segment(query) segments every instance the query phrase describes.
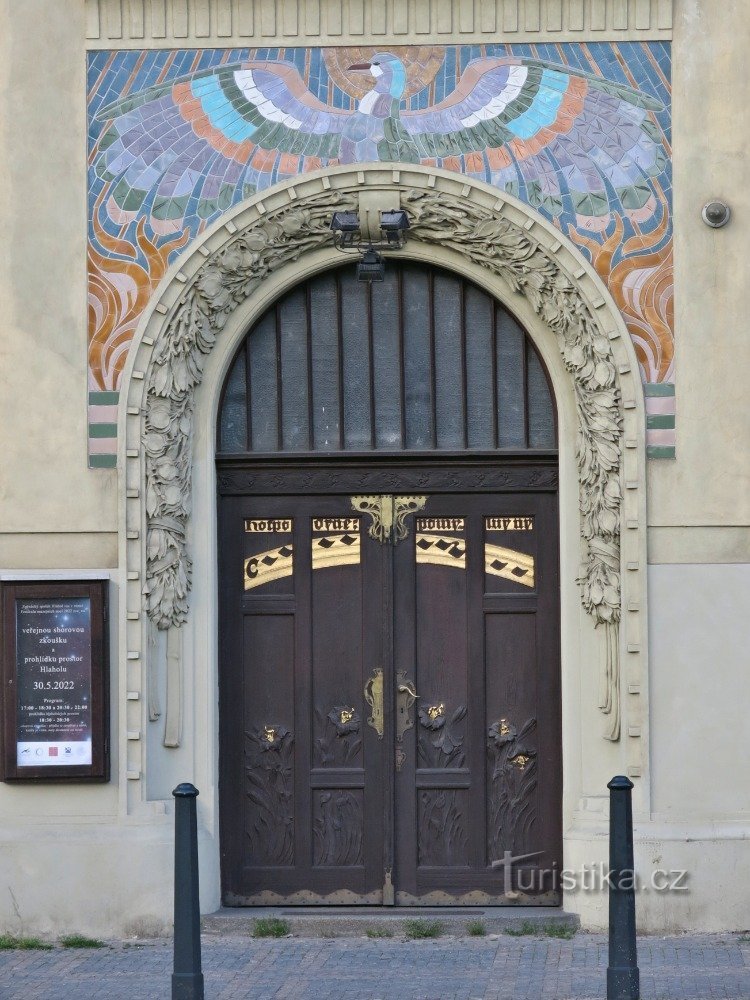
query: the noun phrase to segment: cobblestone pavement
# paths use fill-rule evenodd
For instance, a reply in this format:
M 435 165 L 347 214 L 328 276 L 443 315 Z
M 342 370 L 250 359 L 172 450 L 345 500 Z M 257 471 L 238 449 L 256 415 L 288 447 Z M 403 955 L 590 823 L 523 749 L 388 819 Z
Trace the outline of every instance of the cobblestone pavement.
M 301 998 L 308 1000 L 473 1000 L 579 1000 L 604 997 L 607 959 L 606 937 L 579 933 L 572 941 L 536 937 L 448 938 L 415 941 L 361 938 L 254 940 L 243 936 L 203 937 L 203 960 L 207 1000 L 238 998 Z M 114 943 L 102 950 L 0 951 L 0 996 L 5 1000 L 125 1000 L 167 999 L 170 995 L 171 942 L 161 940 L 136 943 Z M 750 996 L 750 940 L 734 935 L 641 938 L 639 948 L 643 1000 L 748 1000 Z

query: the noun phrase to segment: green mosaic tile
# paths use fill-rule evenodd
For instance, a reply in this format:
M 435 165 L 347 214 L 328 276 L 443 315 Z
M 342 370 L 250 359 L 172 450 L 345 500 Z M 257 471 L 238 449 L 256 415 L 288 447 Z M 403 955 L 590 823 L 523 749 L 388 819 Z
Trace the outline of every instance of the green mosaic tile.
M 89 391 L 89 405 L 116 405 L 119 401 L 119 391 Z
M 675 459 L 676 455 L 675 446 L 647 446 L 647 457 L 655 459 Z
M 100 455 L 89 455 L 89 468 L 116 468 L 117 464 L 117 455 L 102 454 Z
M 652 414 L 647 416 L 647 429 L 675 429 L 675 414 Z
M 88 425 L 89 437 L 98 439 L 105 438 L 117 438 L 117 424 L 113 423 L 91 423 Z
M 672 383 L 644 383 L 644 392 L 645 396 L 658 397 L 667 397 L 675 395 L 675 385 Z

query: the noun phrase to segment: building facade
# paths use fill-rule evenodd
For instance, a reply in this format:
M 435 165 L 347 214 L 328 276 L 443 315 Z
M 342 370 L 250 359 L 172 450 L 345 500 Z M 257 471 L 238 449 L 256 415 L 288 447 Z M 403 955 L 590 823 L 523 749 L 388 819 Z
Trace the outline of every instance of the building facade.
M 0 912 L 7 927 L 144 932 L 170 923 L 174 786 L 187 779 L 197 785 L 203 906 L 312 903 L 564 905 L 591 928 L 606 924 L 606 896 L 592 870 L 607 859 L 608 779 L 622 773 L 632 780 L 641 927 L 650 931 L 741 929 L 750 921 L 742 880 L 750 830 L 745 732 L 749 519 L 743 229 L 750 169 L 743 148 L 748 90 L 741 45 L 750 17 L 738 2 L 719 9 L 698 0 L 196 0 L 4 0 L 1 67 L 6 265 L 0 277 L 3 358 L 0 577 L 10 610 L 3 620 L 5 782 L 0 784 Z M 91 585 L 105 580 L 109 781 L 61 781 L 64 765 L 31 779 L 16 738 L 23 673 L 57 660 L 20 656 L 17 594 L 29 583 Z M 357 281 L 356 265 L 370 241 L 383 251 L 383 281 Z M 334 212 L 354 221 L 353 247 L 331 231 Z M 407 234 L 382 230 L 383 213 L 404 214 Z M 27 747 L 65 754 L 64 736 Z M 521 860 L 510 870 L 490 866 L 507 855 Z

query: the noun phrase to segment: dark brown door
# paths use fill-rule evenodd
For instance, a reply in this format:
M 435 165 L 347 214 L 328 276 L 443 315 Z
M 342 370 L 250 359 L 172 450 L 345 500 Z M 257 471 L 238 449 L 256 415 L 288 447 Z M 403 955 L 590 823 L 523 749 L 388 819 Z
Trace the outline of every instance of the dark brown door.
M 561 790 L 556 470 L 553 463 L 504 468 L 455 460 L 450 464 L 311 467 L 220 465 L 221 665 L 221 732 L 220 781 L 223 890 L 226 904 L 306 903 L 413 903 L 559 902 L 550 873 L 561 863 Z

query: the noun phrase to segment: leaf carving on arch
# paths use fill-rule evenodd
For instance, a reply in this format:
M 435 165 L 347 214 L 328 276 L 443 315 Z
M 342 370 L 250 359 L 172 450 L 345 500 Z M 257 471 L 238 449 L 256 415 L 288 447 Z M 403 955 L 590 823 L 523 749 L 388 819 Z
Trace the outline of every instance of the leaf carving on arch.
M 599 706 L 610 717 L 607 739 L 619 739 L 619 694 L 616 637 L 620 619 L 620 477 L 622 426 L 621 400 L 611 346 L 581 292 L 552 253 L 542 246 L 528 230 L 465 196 L 448 190 L 414 188 L 401 191 L 401 204 L 410 216 L 410 240 L 443 246 L 449 231 L 451 249 L 502 278 L 509 287 L 521 293 L 553 332 L 574 387 L 579 427 L 577 446 L 581 532 L 585 547 L 585 569 L 580 579 L 582 605 L 597 625 L 604 624 L 608 633 L 607 691 Z M 185 538 L 190 515 L 192 423 L 195 390 L 202 380 L 204 363 L 232 312 L 256 290 L 263 279 L 308 252 L 330 245 L 330 220 L 333 209 L 357 210 L 356 180 L 350 180 L 350 190 L 321 190 L 259 217 L 210 256 L 185 288 L 154 346 L 146 382 L 145 416 L 142 431 L 145 456 L 147 527 L 147 563 L 144 596 L 149 617 L 160 630 L 183 624 L 187 618 L 192 569 Z

